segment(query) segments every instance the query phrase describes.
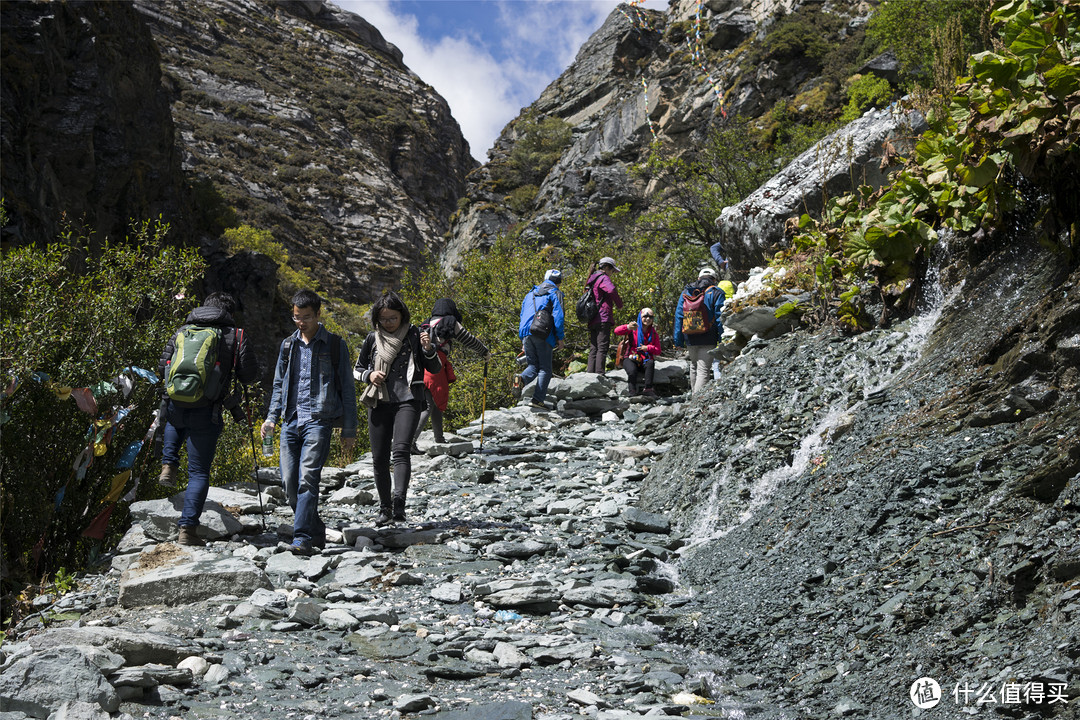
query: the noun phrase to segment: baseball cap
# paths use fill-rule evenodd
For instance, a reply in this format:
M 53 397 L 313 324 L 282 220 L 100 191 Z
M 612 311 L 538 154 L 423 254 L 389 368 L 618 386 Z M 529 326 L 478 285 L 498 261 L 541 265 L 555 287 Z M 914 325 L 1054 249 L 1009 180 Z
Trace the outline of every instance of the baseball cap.
M 544 279 L 545 281 L 549 281 L 557 285 L 561 284 L 562 276 L 561 271 L 557 269 L 551 269 L 546 272 Z
M 619 270 L 613 258 L 609 256 L 606 256 L 601 258 L 599 262 L 599 266 L 608 265 L 612 266 L 617 273 Z

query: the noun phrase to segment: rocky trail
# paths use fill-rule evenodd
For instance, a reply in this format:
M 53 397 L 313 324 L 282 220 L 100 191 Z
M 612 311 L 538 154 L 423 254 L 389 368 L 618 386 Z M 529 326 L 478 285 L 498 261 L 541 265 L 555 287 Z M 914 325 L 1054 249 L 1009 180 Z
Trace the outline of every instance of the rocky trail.
M 552 381 L 553 410 L 518 407 L 490 410 L 477 421 L 440 446 L 423 439 L 414 463 L 408 523 L 377 529 L 370 457 L 324 472 L 322 513 L 329 529 L 327 547 L 309 558 L 284 550 L 292 519 L 270 469 L 262 470 L 265 532 L 254 487 L 214 488 L 204 516 L 205 549 L 171 543 L 181 505 L 177 498 L 132 505 L 132 528 L 114 553 L 63 597 L 43 596 L 1 650 L 0 719 L 208 718 L 245 719 L 424 717 L 465 720 L 610 720 L 666 716 L 771 719 L 819 718 L 1076 717 L 1080 692 L 1080 407 L 1080 284 L 1043 253 L 1008 251 L 982 264 L 908 321 L 853 337 L 800 331 L 750 342 L 698 399 L 685 396 L 685 363 L 665 360 L 658 369 L 659 401 L 624 397 L 619 379 L 577 375 Z

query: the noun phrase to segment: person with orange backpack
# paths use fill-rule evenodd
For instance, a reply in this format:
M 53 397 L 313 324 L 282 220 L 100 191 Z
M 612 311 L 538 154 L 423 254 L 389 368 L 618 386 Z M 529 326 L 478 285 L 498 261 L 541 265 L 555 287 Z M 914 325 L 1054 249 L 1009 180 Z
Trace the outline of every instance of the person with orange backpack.
M 686 286 L 677 303 L 673 339 L 675 346 L 687 348 L 690 365 L 690 383 L 692 392 L 697 395 L 712 376 L 711 370 L 712 358 L 710 351 L 717 347 L 721 330 L 720 316 L 726 295 L 717 285 L 716 272 L 710 267 L 704 267 L 699 272 L 697 281 Z

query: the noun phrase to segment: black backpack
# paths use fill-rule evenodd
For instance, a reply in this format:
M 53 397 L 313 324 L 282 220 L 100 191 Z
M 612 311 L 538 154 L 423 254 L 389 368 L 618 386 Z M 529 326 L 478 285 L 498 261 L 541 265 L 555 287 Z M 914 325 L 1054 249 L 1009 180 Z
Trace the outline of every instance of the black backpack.
M 553 302 L 547 302 L 547 298 L 550 293 L 557 292 L 554 290 L 546 291 L 542 293 L 537 289 L 531 293 L 534 312 L 529 329 L 530 336 L 546 339 L 554 329 L 554 321 L 552 311 L 552 306 Z M 537 302 L 537 298 L 544 298 L 544 304 L 538 307 Z
M 444 352 L 448 352 L 451 341 L 455 334 L 458 320 L 453 314 L 440 317 L 433 317 L 426 323 L 421 325 L 420 330 L 428 332 L 432 343 L 440 350 Z
M 599 311 L 598 306 L 593 289 L 593 285 L 598 277 L 586 284 L 586 291 L 577 302 L 575 308 L 575 312 L 579 321 L 587 323 L 596 317 Z

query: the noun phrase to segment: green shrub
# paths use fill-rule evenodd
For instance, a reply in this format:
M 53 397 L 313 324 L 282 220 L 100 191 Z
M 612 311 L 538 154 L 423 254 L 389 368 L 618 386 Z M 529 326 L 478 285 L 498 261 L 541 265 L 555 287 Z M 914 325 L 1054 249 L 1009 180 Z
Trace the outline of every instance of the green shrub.
M 506 161 L 493 167 L 492 172 L 498 188 L 506 191 L 529 184 L 540 184 L 570 142 L 572 134 L 570 125 L 560 118 L 549 117 L 538 120 L 534 114 L 526 113 L 514 123 L 517 139 Z
M 893 99 L 892 89 L 888 81 L 873 75 L 863 75 L 852 81 L 847 90 L 848 103 L 839 122 L 846 124 L 860 117 L 869 107 L 879 108 L 887 106 Z
M 985 48 L 989 43 L 984 29 L 988 3 L 984 0 L 884 0 L 868 21 L 866 29 L 866 40 L 869 55 L 892 49 L 900 63 L 901 85 L 905 90 L 932 86 L 935 57 L 933 34 L 941 31 L 950 19 L 960 23 L 965 45 L 964 55 L 971 55 Z
M 538 187 L 530 184 L 522 186 L 513 190 L 506 199 L 509 208 L 519 215 L 524 215 L 530 212 L 533 208 L 536 197 L 539 191 Z
M 194 303 L 191 289 L 203 269 L 196 251 L 166 246 L 167 225 L 144 223 L 134 228 L 126 243 L 101 243 L 71 230 L 48 248 L 23 247 L 5 251 L 0 282 L 0 344 L 3 348 L 4 384 L 17 389 L 3 400 L 4 440 L 0 453 L 0 475 L 3 479 L 0 507 L 4 562 L 16 575 L 50 573 L 59 567 L 82 567 L 90 543 L 79 534 L 104 507 L 101 500 L 108 494 L 118 458 L 129 445 L 142 439 L 158 402 L 158 388 L 138 379 L 129 398 L 101 383 L 115 377 L 126 367 L 135 366 L 154 371 L 166 341 Z M 82 479 L 73 475 L 71 464 L 97 434 L 107 440 Z M 65 396 L 69 388 L 94 388 L 99 413 L 92 419 Z M 110 526 L 114 534 L 124 517 L 123 506 L 114 513 Z M 139 500 L 155 492 L 155 482 L 142 482 Z M 150 449 L 144 448 L 135 469 L 144 468 Z M 38 560 L 30 552 L 42 540 Z

